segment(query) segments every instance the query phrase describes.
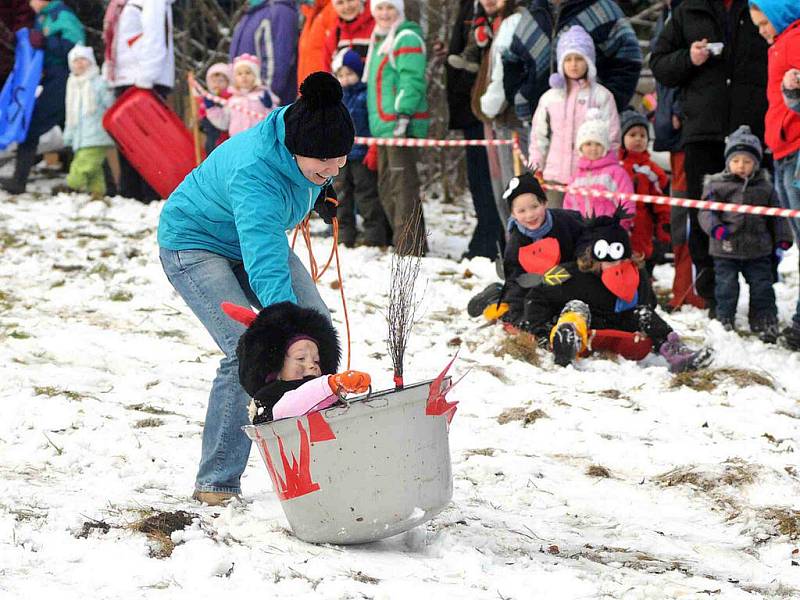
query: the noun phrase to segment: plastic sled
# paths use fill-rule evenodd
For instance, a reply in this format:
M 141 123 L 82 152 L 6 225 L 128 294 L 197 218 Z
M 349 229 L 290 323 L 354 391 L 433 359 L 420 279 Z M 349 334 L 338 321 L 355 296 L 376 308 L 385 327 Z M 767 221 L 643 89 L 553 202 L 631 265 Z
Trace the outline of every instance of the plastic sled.
M 196 165 L 194 142 L 191 134 L 178 115 L 153 93 L 147 90 L 131 87 L 122 94 L 104 116 L 102 125 L 114 139 L 123 155 L 155 191 L 163 198 L 167 198 Z
M 35 50 L 29 43 L 29 29 L 25 28 L 16 31 L 15 61 L 13 69 L 4 84 L 0 96 L 0 150 L 4 149 L 13 143 L 21 143 L 26 139 L 36 99 L 36 91 L 41 79 L 44 54 L 42 50 Z
M 647 336 L 638 332 L 631 332 L 609 329 L 589 329 L 589 349 L 580 355 L 587 356 L 594 352 L 604 351 L 614 353 L 628 360 L 638 361 L 644 359 L 652 350 L 652 340 Z M 510 333 L 520 333 L 519 329 L 508 323 L 504 323 L 503 328 Z
M 352 544 L 371 542 L 404 532 L 436 515 L 450 502 L 453 490 L 448 430 L 456 405 L 444 399 L 451 382 L 443 373 L 436 379 L 395 390 L 383 391 L 317 412 L 243 428 L 249 438 L 256 443 L 292 531 L 299 539 L 313 543 Z

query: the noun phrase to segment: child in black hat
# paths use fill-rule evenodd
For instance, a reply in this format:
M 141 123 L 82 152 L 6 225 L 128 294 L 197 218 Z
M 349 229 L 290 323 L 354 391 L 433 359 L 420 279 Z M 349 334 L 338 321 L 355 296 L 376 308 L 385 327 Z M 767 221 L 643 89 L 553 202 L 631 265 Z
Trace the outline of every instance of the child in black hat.
M 538 282 L 546 271 L 559 263 L 574 260 L 575 245 L 582 232 L 582 222 L 579 212 L 567 210 L 547 208 L 547 197 L 538 180 L 530 172 L 511 179 L 503 196 L 508 203 L 511 215 L 507 227 L 509 235 L 504 256 L 503 268 L 505 281 L 502 291 L 496 283 L 489 287 L 494 293 L 483 299 L 483 307 L 478 310 L 479 302 L 471 302 L 468 311 L 471 316 L 477 316 L 486 309 L 485 317 L 491 320 L 501 317 L 508 322 L 514 323 L 522 317 L 524 299 L 530 288 Z
M 777 307 L 773 285 L 773 262 L 777 262 L 792 244 L 792 235 L 787 219 L 740 213 L 703 210 L 699 213 L 700 225 L 710 238 L 709 251 L 714 260 L 715 284 L 715 298 L 717 305 L 717 318 L 726 330 L 734 330 L 739 293 L 739 272 L 743 275 L 750 289 L 749 323 L 751 331 L 758 333 L 761 340 L 768 343 L 776 343 L 778 335 Z M 762 152 L 760 141 L 744 124 L 726 139 L 724 172 L 706 176 L 703 199 L 721 202 L 759 206 L 781 206 L 768 172 L 760 167 Z
M 318 312 L 289 302 L 282 302 L 265 308 L 257 314 L 249 309 L 227 303 L 221 307 L 230 317 L 249 326 L 239 341 L 236 352 L 239 363 L 239 376 L 241 385 L 254 400 L 256 409 L 253 425 L 277 419 L 298 416 L 326 408 L 334 403 L 342 392 L 363 393 L 369 388 L 371 380 L 367 373 L 352 371 L 336 374 L 341 354 L 337 333 L 328 320 Z

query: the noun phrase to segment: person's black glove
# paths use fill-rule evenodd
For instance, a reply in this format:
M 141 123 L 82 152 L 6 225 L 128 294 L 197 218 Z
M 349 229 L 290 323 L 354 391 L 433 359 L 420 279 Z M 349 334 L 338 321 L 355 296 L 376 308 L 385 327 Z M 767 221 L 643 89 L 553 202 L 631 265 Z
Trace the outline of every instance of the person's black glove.
M 338 201 L 336 193 L 334 189 L 331 185 L 327 184 L 323 186 L 315 202 L 313 209 L 323 220 L 326 224 L 330 225 L 337 214 Z
M 29 31 L 29 40 L 32 47 L 38 49 L 42 49 L 45 44 L 45 36 L 42 31 L 34 29 Z

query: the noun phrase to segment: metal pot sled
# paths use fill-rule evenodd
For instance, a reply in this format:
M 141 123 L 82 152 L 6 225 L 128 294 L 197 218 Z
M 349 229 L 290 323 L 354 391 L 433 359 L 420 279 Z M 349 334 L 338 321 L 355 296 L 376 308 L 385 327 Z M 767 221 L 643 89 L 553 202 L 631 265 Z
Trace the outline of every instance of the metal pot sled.
M 456 403 L 447 401 L 445 396 L 452 386 L 446 368 L 435 380 L 412 385 L 400 390 L 381 391 L 319 412 L 243 428 L 247 435 L 256 443 L 293 532 L 299 539 L 313 543 L 354 544 L 371 542 L 404 532 L 438 514 L 451 500 L 453 488 L 448 434 L 449 424 L 456 410 Z

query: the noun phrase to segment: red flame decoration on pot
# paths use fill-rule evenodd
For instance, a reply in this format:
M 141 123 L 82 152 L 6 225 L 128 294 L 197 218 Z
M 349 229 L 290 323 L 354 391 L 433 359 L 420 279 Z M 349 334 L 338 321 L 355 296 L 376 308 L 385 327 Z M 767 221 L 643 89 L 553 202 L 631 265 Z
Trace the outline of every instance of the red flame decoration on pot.
M 280 436 L 276 434 L 285 479 L 281 478 L 274 467 L 266 441 L 257 432 L 257 439 L 265 459 L 268 471 L 273 482 L 274 488 L 279 499 L 283 501 L 302 496 L 320 489 L 319 484 L 312 481 L 310 469 L 310 455 L 311 449 L 309 437 L 299 418 L 297 424 L 300 436 L 299 462 L 292 451 L 292 459 L 290 464 L 285 452 L 283 442 Z
M 458 402 L 447 402 L 446 395 L 456 384 L 444 385 L 444 379 L 449 369 L 457 357 L 457 352 L 456 354 L 437 377 L 433 381 L 430 385 L 428 400 L 426 406 L 426 415 L 431 416 L 435 416 L 446 415 L 448 425 L 452 420 L 457 409 Z

